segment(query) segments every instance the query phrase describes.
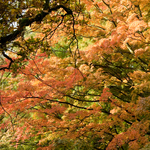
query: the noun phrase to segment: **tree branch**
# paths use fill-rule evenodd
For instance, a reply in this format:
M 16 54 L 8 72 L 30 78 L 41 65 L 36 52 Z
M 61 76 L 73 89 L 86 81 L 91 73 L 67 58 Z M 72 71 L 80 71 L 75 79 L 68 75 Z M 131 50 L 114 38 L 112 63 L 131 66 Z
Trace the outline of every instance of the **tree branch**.
M 2 54 L 3 56 L 9 60 L 10 60 L 10 62 L 8 66 L 9 67 L 4 67 L 0 68 L 0 70 L 10 69 L 11 66 L 14 61 L 11 59 L 13 58 L 11 58 L 7 55 L 5 53 L 3 49 Z
M 36 21 L 37 22 L 42 21 L 44 17 L 53 11 L 57 11 L 58 9 L 63 8 L 66 12 L 67 14 L 65 15 L 72 15 L 73 13 L 71 9 L 66 7 L 62 5 L 58 5 L 58 6 L 51 8 L 49 8 L 47 12 L 43 11 L 40 11 L 42 12 L 38 14 L 33 18 L 23 18 L 19 21 L 23 23 L 23 24 L 20 25 L 17 30 L 10 34 L 3 37 L 1 37 L 0 41 L 0 45 L 3 45 L 7 43 L 8 42 L 10 42 L 16 39 L 18 36 L 19 35 L 21 34 L 24 28 L 25 27 L 30 25 L 34 22 Z M 25 22 L 23 21 L 26 20 Z

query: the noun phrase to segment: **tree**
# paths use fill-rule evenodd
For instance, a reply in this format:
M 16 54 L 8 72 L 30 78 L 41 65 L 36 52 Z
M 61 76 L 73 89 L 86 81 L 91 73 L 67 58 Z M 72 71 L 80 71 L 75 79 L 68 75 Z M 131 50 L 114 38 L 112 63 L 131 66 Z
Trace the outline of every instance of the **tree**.
M 4 6 L 2 19 L 1 21 L 8 29 L 1 32 L 1 50 L 3 57 L 8 62 L 7 66 L 1 65 L 1 71 L 1 107 L 0 111 L 1 117 L 1 133 L 5 134 L 1 138 L 1 147 L 6 146 L 16 146 L 17 149 L 24 147 L 29 148 L 28 144 L 34 148 L 43 149 L 88 149 L 105 149 L 109 150 L 124 149 L 140 149 L 149 146 L 149 138 L 150 134 L 149 129 L 150 123 L 149 119 L 150 113 L 149 109 L 150 89 L 150 84 L 149 80 L 150 76 L 150 47 L 149 34 L 150 30 L 149 23 L 149 10 L 150 6 L 149 1 L 122 1 L 86 0 L 78 1 L 73 1 L 40 1 L 23 1 L 25 2 L 14 1 L 10 7 L 8 2 L 1 2 Z M 15 21 L 19 24 L 15 28 L 10 28 Z M 10 17 L 8 9 L 14 11 L 14 15 Z M 6 21 L 5 16 L 9 16 L 11 21 Z M 4 140 L 9 137 L 8 143 Z

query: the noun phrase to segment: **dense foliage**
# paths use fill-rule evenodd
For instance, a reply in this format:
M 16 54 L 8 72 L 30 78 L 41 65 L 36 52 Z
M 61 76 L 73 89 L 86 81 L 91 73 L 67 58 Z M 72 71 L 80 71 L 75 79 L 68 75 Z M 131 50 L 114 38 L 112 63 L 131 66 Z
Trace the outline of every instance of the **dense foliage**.
M 98 149 L 103 150 L 128 150 L 148 149 L 150 145 L 150 41 L 150 4 L 149 0 L 70 0 L 63 1 L 59 0 L 52 1 L 46 0 L 0 0 L 0 53 L 1 51 L 0 69 L 0 149 L 32 149 L 45 150 L 49 149 L 60 150 Z

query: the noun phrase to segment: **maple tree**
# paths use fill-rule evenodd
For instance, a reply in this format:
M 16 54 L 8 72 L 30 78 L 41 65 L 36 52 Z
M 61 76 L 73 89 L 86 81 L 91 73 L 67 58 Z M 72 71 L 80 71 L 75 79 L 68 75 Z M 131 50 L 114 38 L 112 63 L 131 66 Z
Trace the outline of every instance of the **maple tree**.
M 0 114 L 1 130 L 0 149 L 9 149 L 57 149 L 104 149 L 108 150 L 145 149 L 149 147 L 150 129 L 150 122 L 149 118 L 150 114 L 150 58 L 150 29 L 149 20 L 150 2 L 141 0 L 119 0 L 84 0 L 60 1 L 62 0 L 50 1 L 46 0 L 40 1 L 21 1 L 0 1 L 2 7 L 0 21 L 1 25 L 0 27 L 1 31 L 0 35 L 1 69 Z

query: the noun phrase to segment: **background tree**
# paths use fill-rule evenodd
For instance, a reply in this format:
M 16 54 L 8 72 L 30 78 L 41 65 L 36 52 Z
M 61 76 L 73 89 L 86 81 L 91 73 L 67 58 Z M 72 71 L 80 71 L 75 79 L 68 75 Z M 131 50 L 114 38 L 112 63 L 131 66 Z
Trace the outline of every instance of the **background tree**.
M 149 91 L 150 61 L 149 56 L 150 52 L 149 41 L 149 11 L 150 5 L 149 1 L 129 1 L 89 0 L 75 1 L 25 1 L 21 2 L 17 1 L 0 2 L 4 5 L 1 22 L 1 27 L 2 31 L 0 40 L 1 44 L 2 62 L 4 64 L 4 57 L 7 64 L 1 65 L 1 107 L 0 111 L 1 117 L 1 148 L 15 146 L 16 148 L 35 149 L 88 149 L 115 149 L 137 149 L 149 147 L 149 118 L 150 114 L 149 109 L 149 100 L 150 96 Z M 14 11 L 14 15 L 11 18 L 10 12 Z M 13 23 L 17 24 L 12 28 Z

